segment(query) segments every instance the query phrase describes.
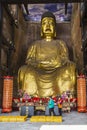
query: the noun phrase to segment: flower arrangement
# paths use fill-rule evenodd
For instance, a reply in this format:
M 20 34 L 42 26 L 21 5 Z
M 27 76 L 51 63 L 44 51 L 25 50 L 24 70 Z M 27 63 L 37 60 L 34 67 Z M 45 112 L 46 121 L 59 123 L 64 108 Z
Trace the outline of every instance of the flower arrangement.
M 31 97 L 25 90 L 19 89 L 18 91 L 18 95 L 19 95 L 21 102 L 23 98 L 25 101 L 29 101 L 27 100 L 31 99 Z
M 64 100 L 68 99 L 72 94 L 73 97 L 73 94 L 69 91 L 64 91 L 61 96 L 62 99 Z
M 21 89 L 19 89 L 18 92 L 18 96 L 21 98 L 23 98 L 25 91 Z
M 26 100 L 31 99 L 31 96 L 29 95 L 25 92 L 23 96 L 24 99 Z
M 77 106 L 76 103 L 77 105 L 77 99 L 74 97 L 72 92 L 70 91 L 66 91 L 62 93 L 61 98 L 62 99 L 64 104 L 68 104 L 69 103 L 70 110 L 75 110 Z

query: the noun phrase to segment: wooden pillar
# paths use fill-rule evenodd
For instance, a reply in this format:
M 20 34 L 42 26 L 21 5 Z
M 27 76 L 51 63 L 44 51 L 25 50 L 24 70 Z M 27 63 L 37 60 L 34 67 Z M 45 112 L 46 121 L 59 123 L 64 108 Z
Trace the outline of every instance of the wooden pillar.
M 2 101 L 2 77 L 1 79 L 2 74 L 1 63 L 1 50 L 2 38 L 2 28 L 3 16 L 3 8 L 1 2 L 0 4 L 0 101 L 1 99 L 0 105 L 1 107 Z

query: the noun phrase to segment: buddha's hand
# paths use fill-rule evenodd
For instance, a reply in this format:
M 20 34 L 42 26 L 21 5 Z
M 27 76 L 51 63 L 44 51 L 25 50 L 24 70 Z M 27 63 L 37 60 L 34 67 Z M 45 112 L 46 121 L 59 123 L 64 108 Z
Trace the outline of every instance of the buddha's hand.
M 57 60 L 50 59 L 52 60 L 47 61 L 49 60 L 45 61 L 47 60 L 43 61 L 42 61 L 38 64 L 38 68 L 42 68 L 47 70 L 52 69 L 53 69 L 57 68 L 61 66 L 61 63 L 56 61 Z

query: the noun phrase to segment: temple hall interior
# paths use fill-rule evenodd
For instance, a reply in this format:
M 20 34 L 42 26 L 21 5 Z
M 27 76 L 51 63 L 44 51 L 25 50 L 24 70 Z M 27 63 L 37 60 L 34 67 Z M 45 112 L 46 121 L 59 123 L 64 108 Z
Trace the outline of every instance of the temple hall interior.
M 70 101 L 71 105 L 75 102 L 73 106 L 71 106 L 69 110 L 62 109 L 63 112 L 68 112 L 77 111 L 82 113 L 87 112 L 87 1 L 85 0 L 36 0 L 38 1 L 30 0 L 1 0 L 0 5 L 0 106 L 2 113 L 8 113 L 17 110 L 17 111 L 21 108 L 21 115 L 23 115 L 25 110 L 24 110 L 26 106 L 30 106 L 29 110 L 31 114 L 28 116 L 41 115 L 49 115 L 46 109 L 43 105 L 48 103 L 49 97 L 52 96 L 55 103 L 58 101 L 62 102 L 65 100 L 65 102 Z M 52 87 L 54 87 L 53 91 L 46 93 L 42 89 L 44 85 L 48 80 L 47 78 L 52 77 L 55 73 L 48 70 L 49 69 L 37 72 L 38 68 L 37 70 L 35 67 L 33 71 L 30 61 L 26 62 L 26 57 L 28 57 L 28 48 L 32 46 L 35 41 L 41 40 L 41 18 L 42 14 L 47 11 L 50 11 L 55 15 L 56 19 L 56 39 L 64 41 L 68 50 L 68 57 L 70 62 L 75 64 L 75 74 L 71 74 L 74 72 L 72 65 L 69 74 L 70 74 L 69 84 L 71 83 L 70 80 L 75 78 L 75 82 L 71 87 L 75 86 L 75 93 L 70 91 L 71 88 L 63 91 L 64 93 L 61 92 L 60 88 L 56 89 L 56 83 L 54 83 Z M 36 80 L 38 91 L 40 90 L 39 94 L 35 95 L 36 93 L 32 92 L 34 83 L 31 83 L 27 77 L 29 73 L 27 72 L 31 72 L 31 77 L 33 73 L 38 80 Z M 67 74 L 70 67 L 64 69 L 63 66 L 59 68 L 58 76 L 62 75 L 64 70 Z M 22 75 L 21 67 L 25 65 L 24 75 Z M 27 82 L 31 84 L 31 90 L 27 89 Z M 21 84 L 21 79 L 17 79 L 22 76 L 20 75 L 25 76 Z M 64 85 L 68 84 L 67 78 L 65 77 L 64 82 L 67 81 Z M 42 83 L 42 79 L 41 78 L 46 79 L 46 82 Z M 62 84 L 60 79 L 59 79 L 58 85 Z M 39 86 L 40 79 L 43 86 Z M 52 53 L 46 51 L 46 55 Z M 43 75 L 47 75 L 47 77 L 43 78 Z M 55 111 L 57 114 L 57 109 L 55 106 Z M 25 67 L 27 63 L 28 68 Z M 26 92 L 29 90 L 30 94 Z M 41 105 L 43 106 L 37 106 L 37 104 Z M 64 50 L 60 53 L 63 54 Z M 50 80 L 48 85 L 51 84 Z M 38 63 L 32 63 L 36 65 Z M 63 67 L 63 70 L 59 69 Z M 32 76 L 30 80 L 33 80 Z M 59 86 L 63 88 L 63 85 Z M 38 50 L 37 48 L 35 54 Z M 65 99 L 67 97 L 68 95 L 68 99 Z M 29 68 L 30 64 L 31 68 Z M 66 74 L 64 76 L 68 76 Z M 22 90 L 21 87 L 19 87 L 22 86 Z M 33 105 L 36 104 L 36 106 Z M 23 112 L 22 110 L 23 106 Z M 37 47 L 39 46 L 34 46 Z M 50 74 L 51 73 L 51 77 Z

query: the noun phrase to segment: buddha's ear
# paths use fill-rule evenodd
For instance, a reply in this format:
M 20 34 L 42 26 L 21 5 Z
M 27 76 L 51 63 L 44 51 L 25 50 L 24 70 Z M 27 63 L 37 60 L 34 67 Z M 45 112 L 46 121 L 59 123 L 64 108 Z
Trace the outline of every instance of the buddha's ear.
M 55 30 L 54 37 L 56 37 L 56 32 Z
M 41 28 L 41 37 L 43 37 L 43 33 Z
M 41 27 L 41 35 L 40 33 L 41 37 L 43 37 L 43 32 Z

